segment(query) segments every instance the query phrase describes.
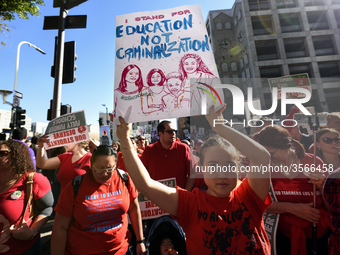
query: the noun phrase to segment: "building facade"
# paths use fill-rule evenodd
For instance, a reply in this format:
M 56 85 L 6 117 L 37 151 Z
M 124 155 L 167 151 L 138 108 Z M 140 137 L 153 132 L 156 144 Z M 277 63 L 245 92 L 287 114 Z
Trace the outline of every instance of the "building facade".
M 268 78 L 273 78 L 296 74 L 308 73 L 312 84 L 312 99 L 304 106 L 313 106 L 317 112 L 327 112 L 340 111 L 339 103 L 340 93 L 340 0 L 237 0 L 231 9 L 210 11 L 206 21 L 206 25 L 219 73 L 222 83 L 236 85 L 243 90 L 244 95 L 247 95 L 247 87 L 253 87 L 253 98 L 260 98 L 261 109 L 270 109 L 272 105 L 272 97 L 270 88 L 268 84 Z M 284 118 L 280 112 L 280 103 L 273 116 Z M 231 94 L 225 93 L 225 101 L 231 106 Z

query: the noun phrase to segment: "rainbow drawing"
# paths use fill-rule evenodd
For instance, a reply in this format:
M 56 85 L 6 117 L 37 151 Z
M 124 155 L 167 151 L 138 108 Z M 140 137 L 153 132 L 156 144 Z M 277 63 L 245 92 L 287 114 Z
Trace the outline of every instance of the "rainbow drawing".
M 200 82 L 196 82 L 207 87 L 216 94 L 217 98 L 218 98 L 221 105 L 223 106 L 221 99 L 216 90 L 211 86 L 205 83 Z M 208 94 L 210 95 L 213 100 L 215 105 L 216 105 L 216 101 L 213 95 L 207 90 L 203 88 L 198 87 L 198 89 L 200 89 L 204 91 Z

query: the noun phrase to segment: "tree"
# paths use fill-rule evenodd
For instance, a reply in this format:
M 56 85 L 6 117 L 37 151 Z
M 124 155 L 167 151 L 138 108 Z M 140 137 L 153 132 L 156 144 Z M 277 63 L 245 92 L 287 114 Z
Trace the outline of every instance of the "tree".
M 11 21 L 15 19 L 15 18 L 17 14 L 20 19 L 24 19 L 28 20 L 29 18 L 29 14 L 32 16 L 38 16 L 40 15 L 39 8 L 40 10 L 39 5 L 44 6 L 44 1 L 42 0 L 0 0 L 0 34 L 2 34 L 6 35 L 6 33 L 10 31 L 9 30 L 7 26 L 6 21 Z M 1 41 L 0 43 L 5 47 L 5 43 Z

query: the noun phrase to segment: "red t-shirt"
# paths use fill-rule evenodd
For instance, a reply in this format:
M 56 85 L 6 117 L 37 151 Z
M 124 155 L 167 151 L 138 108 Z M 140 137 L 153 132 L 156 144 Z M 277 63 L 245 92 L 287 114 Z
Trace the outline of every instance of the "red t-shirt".
M 122 152 L 120 152 L 122 151 L 118 152 L 117 159 L 117 168 L 123 170 L 127 172 L 124 162 Z M 141 158 L 142 156 L 141 154 L 137 153 L 138 157 Z
M 176 185 L 184 189 L 186 184 L 187 179 L 190 174 L 190 148 L 186 145 L 182 143 L 178 142 L 173 142 L 171 147 L 167 150 L 162 147 L 159 141 L 146 147 L 143 154 L 141 159 L 145 167 L 148 171 L 151 178 L 155 180 L 159 180 L 171 178 L 176 178 Z
M 249 186 L 246 178 L 240 185 L 232 191 L 230 197 L 225 198 L 221 198 L 208 195 L 206 191 L 202 191 L 196 188 L 191 192 L 181 189 L 177 187 L 179 198 L 178 205 L 177 217 L 174 217 L 182 227 L 186 235 L 187 250 L 188 254 L 254 254 L 270 254 L 270 245 L 265 231 L 262 217 L 265 210 L 272 202 L 269 193 L 264 203 Z
M 88 152 L 81 158 L 73 163 L 72 164 L 72 159 L 73 153 L 71 152 L 67 152 L 60 155 L 58 155 L 58 157 L 61 163 L 57 177 L 61 185 L 61 191 L 65 188 L 68 183 L 70 182 L 77 176 L 85 174 L 87 171 L 91 169 L 91 160 L 92 154 Z
M 68 184 L 61 194 L 57 205 L 55 211 L 67 217 L 75 217 L 68 230 L 67 243 L 65 254 L 107 254 L 110 252 L 117 255 L 125 254 L 128 248 L 130 236 L 128 230 L 128 219 L 127 214 L 130 204 L 139 195 L 129 176 L 128 189 L 123 179 L 118 175 L 117 171 L 114 171 L 110 180 L 104 184 L 97 183 L 94 179 L 91 171 L 84 175 L 82 182 L 79 188 L 77 196 L 74 201 L 74 189 L 71 182 Z
M 299 173 L 295 178 L 291 179 L 287 178 L 281 173 L 272 173 L 272 182 L 274 191 L 278 202 L 306 203 L 313 203 L 313 185 L 308 182 L 307 176 L 304 175 L 304 173 Z M 329 213 L 321 214 L 321 219 L 322 225 L 317 224 L 318 236 L 323 235 L 327 229 L 328 221 Z M 305 229 L 306 236 L 310 236 L 311 230 L 310 228 L 312 224 L 305 221 L 290 214 L 289 217 L 293 217 L 297 225 L 305 225 L 309 227 Z M 314 162 L 312 154 L 306 153 L 306 156 L 300 160 L 301 167 L 310 167 Z M 286 223 L 280 218 L 278 229 L 285 233 L 288 231 Z M 323 202 L 320 190 L 317 190 L 317 207 L 319 210 L 323 203 Z M 324 166 L 326 166 L 321 159 L 317 157 L 316 160 L 316 165 L 325 170 Z M 327 178 L 328 174 L 328 170 L 324 173 Z M 293 167 L 299 167 L 294 165 L 293 165 Z M 305 222 L 307 224 L 302 224 Z
M 19 254 L 23 253 L 27 250 L 37 241 L 38 235 L 32 240 L 23 241 L 14 238 L 9 232 L 9 227 L 13 224 L 18 224 L 21 218 L 22 213 L 24 208 L 24 201 L 26 194 L 27 189 L 26 184 L 28 175 L 23 175 L 13 186 L 6 191 L 0 194 L 0 254 L 6 255 Z M 33 177 L 33 199 L 37 200 L 41 198 L 51 190 L 50 183 L 46 177 L 39 173 L 35 173 Z M 29 210 L 27 210 L 23 220 L 27 221 L 27 226 L 31 226 L 33 220 L 29 220 Z

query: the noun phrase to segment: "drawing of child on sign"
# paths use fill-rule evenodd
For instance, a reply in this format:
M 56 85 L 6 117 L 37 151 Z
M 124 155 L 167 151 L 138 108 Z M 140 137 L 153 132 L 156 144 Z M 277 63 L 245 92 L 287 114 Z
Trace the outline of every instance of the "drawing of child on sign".
M 141 97 L 141 102 L 142 112 L 145 114 L 149 114 L 158 111 L 163 111 L 164 107 L 164 104 L 162 100 L 162 97 L 166 94 L 165 89 L 165 84 L 166 78 L 162 70 L 155 68 L 148 73 L 146 80 L 147 80 L 148 87 L 145 87 L 142 92 Z
M 185 80 L 181 74 L 177 72 L 172 72 L 166 75 L 166 87 L 169 92 L 168 94 L 162 97 L 163 102 L 165 106 L 165 111 L 169 112 L 179 108 L 187 108 L 191 106 L 191 102 L 195 102 L 198 104 L 196 100 L 194 95 L 187 89 L 185 89 Z
M 125 95 L 131 95 L 138 94 L 142 91 L 143 87 L 143 81 L 141 71 L 139 67 L 136 65 L 132 64 L 125 67 L 122 73 L 120 82 L 118 88 L 114 91 L 118 91 Z
M 208 85 L 212 85 L 212 78 L 216 78 L 216 76 L 211 72 L 206 64 L 202 61 L 201 57 L 197 54 L 186 54 L 181 58 L 179 66 L 179 72 L 183 75 L 186 80 L 185 89 L 186 89 L 190 90 L 196 94 L 197 94 L 197 92 L 193 86 L 201 86 L 196 82 L 200 82 L 209 83 Z M 190 78 L 196 78 L 195 82 L 190 84 Z M 201 95 L 202 91 L 198 90 L 198 94 L 201 98 Z

